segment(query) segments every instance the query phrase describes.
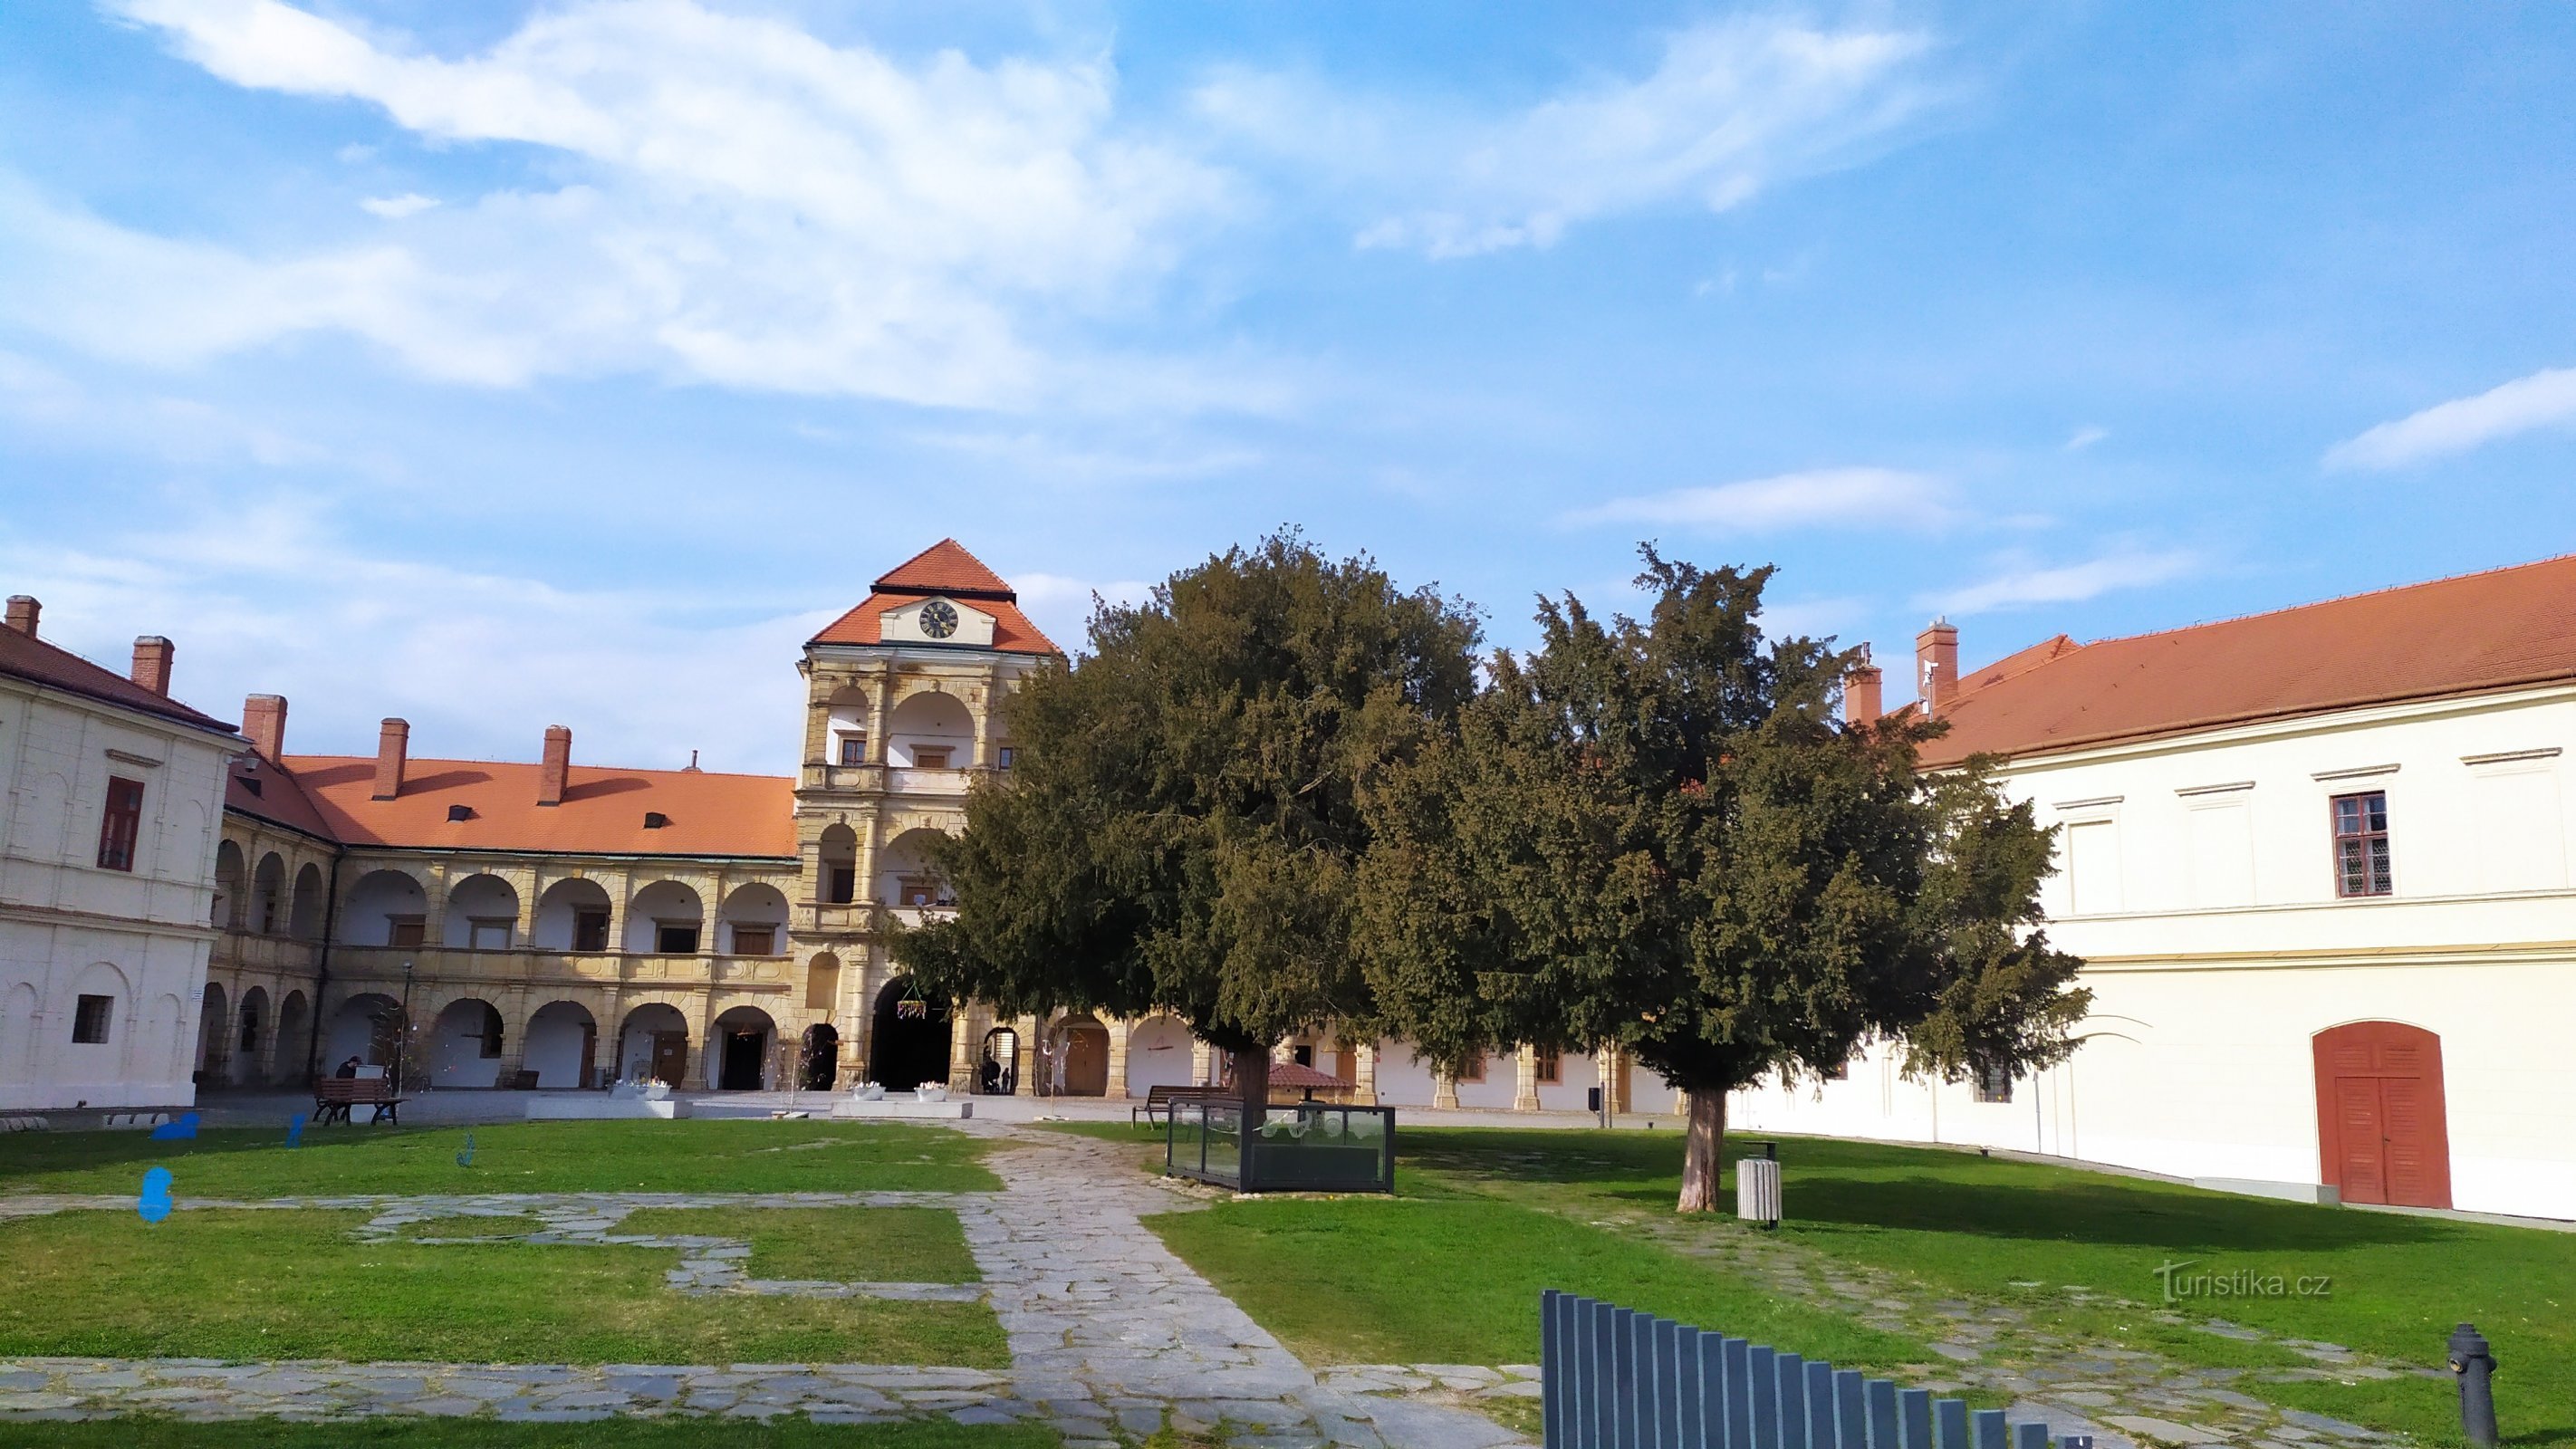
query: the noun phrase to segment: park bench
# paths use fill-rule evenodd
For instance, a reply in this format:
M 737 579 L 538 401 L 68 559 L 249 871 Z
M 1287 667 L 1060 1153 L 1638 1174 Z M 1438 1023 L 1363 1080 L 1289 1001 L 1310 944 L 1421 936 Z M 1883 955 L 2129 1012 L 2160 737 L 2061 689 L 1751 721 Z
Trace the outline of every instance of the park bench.
M 1157 1111 L 1167 1117 L 1174 1102 L 1212 1099 L 1223 1100 L 1233 1096 L 1232 1089 L 1200 1085 L 1158 1085 L 1149 1086 L 1147 1099 L 1143 1104 L 1131 1107 L 1131 1122 L 1156 1120 Z
M 348 1121 L 354 1105 L 367 1105 L 372 1108 L 371 1123 L 389 1118 L 399 1126 L 398 1108 L 405 1099 L 394 1095 L 388 1078 L 334 1078 L 316 1079 L 314 1089 L 317 1122 Z

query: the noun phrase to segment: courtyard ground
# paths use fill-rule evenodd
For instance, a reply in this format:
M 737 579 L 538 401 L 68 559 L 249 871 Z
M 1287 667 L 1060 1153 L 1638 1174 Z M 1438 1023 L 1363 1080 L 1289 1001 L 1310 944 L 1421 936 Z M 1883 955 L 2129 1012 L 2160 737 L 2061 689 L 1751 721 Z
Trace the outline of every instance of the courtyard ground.
M 1352 1364 L 1359 1382 L 1381 1382 L 1407 1356 L 1497 1366 L 1535 1355 L 1535 1314 L 1503 1311 L 1547 1286 L 1579 1291 L 2073 1425 L 2084 1419 L 2140 1442 L 2317 1445 L 2404 1434 L 2426 1445 L 2458 1444 L 2455 1388 L 2441 1356 L 2453 1323 L 2474 1320 L 2496 1345 L 2508 1444 L 2576 1445 L 2576 1234 L 2237 1197 L 2156 1181 L 1953 1151 L 1806 1139 L 1784 1141 L 1787 1225 L 1778 1234 L 1674 1215 L 1682 1147 L 1677 1133 L 1404 1129 L 1396 1199 L 1227 1201 L 1205 1213 L 1151 1217 L 1146 1224 L 1311 1362 Z M 1151 1161 L 1150 1132 L 1105 1123 L 1064 1129 L 1135 1143 L 1133 1161 Z M 2220 1283 L 2265 1287 L 2278 1278 L 2285 1295 L 2206 1296 Z

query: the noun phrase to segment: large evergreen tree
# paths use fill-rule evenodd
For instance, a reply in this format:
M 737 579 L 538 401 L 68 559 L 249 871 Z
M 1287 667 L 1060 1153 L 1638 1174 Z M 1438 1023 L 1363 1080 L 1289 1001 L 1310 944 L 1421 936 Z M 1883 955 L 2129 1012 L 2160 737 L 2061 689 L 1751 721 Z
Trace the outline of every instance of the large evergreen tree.
M 1944 727 L 1917 715 L 1837 724 L 1839 682 L 1857 659 L 1811 638 L 1764 639 L 1757 617 L 1770 569 L 1700 571 L 1647 550 L 1640 585 L 1655 595 L 1649 619 L 1599 621 L 1573 599 L 1541 601 L 1542 647 L 1525 660 L 1498 652 L 1487 689 L 1450 734 L 1429 739 L 1368 794 L 1375 846 L 1362 868 L 1355 941 L 1383 1018 L 1446 1064 L 1519 1041 L 1584 1051 L 1613 1042 L 1690 1095 L 1682 1210 L 1714 1207 L 1727 1093 L 1772 1076 L 1830 1071 L 1868 1039 L 1902 1040 L 1910 1070 L 1950 1078 L 2060 1060 L 2088 996 L 2068 985 L 2079 962 L 2050 948 L 2038 926 L 2037 885 L 2048 868 L 2049 840 L 2024 807 L 2005 804 L 1976 767 L 1926 777 L 1916 751 Z
M 1371 836 L 1359 799 L 1368 779 L 1438 735 L 1474 694 L 1478 629 L 1472 614 L 1428 590 L 1403 592 L 1368 558 L 1330 561 L 1290 532 L 1173 575 L 1141 606 L 1099 605 L 1086 658 L 1032 675 L 1008 704 L 1016 767 L 970 794 L 964 832 L 942 844 L 936 863 L 957 897 L 956 917 L 904 936 L 895 949 L 928 989 L 1019 1013 L 1094 1009 L 1129 1016 L 1168 1009 L 1203 1039 L 1236 1053 L 1238 1083 L 1255 1118 L 1267 1095 L 1268 1049 L 1299 1028 L 1375 1017 L 1349 938 L 1355 874 Z

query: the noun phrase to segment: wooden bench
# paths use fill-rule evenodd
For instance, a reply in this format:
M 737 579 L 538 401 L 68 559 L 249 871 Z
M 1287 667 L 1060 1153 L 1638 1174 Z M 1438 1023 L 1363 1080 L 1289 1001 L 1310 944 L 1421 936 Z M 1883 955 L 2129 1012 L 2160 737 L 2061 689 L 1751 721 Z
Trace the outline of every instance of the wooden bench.
M 1158 1085 L 1150 1086 L 1147 1098 L 1143 1104 L 1131 1107 L 1131 1123 L 1141 1120 L 1153 1121 L 1158 1110 L 1168 1117 L 1172 1104 L 1179 1101 L 1232 1099 L 1235 1095 L 1233 1089 L 1200 1085 Z
M 388 1078 L 334 1078 L 318 1078 L 313 1085 L 317 1122 L 348 1121 L 354 1105 L 367 1105 L 372 1108 L 371 1123 L 389 1119 L 399 1126 L 398 1108 L 405 1099 L 394 1095 Z

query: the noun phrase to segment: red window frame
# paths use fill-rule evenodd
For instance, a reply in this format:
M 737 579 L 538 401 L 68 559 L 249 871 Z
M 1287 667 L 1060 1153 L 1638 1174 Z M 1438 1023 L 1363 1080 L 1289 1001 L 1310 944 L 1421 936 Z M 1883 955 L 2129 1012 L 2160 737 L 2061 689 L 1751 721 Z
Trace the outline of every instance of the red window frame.
M 2336 894 L 2340 899 L 2365 899 L 2393 894 L 2393 862 L 2385 791 L 2366 791 L 2334 796 L 2329 803 L 2330 830 L 2334 848 L 2332 865 Z
M 130 872 L 134 869 L 142 812 L 143 782 L 122 777 L 110 777 L 102 819 L 97 861 L 99 868 Z

